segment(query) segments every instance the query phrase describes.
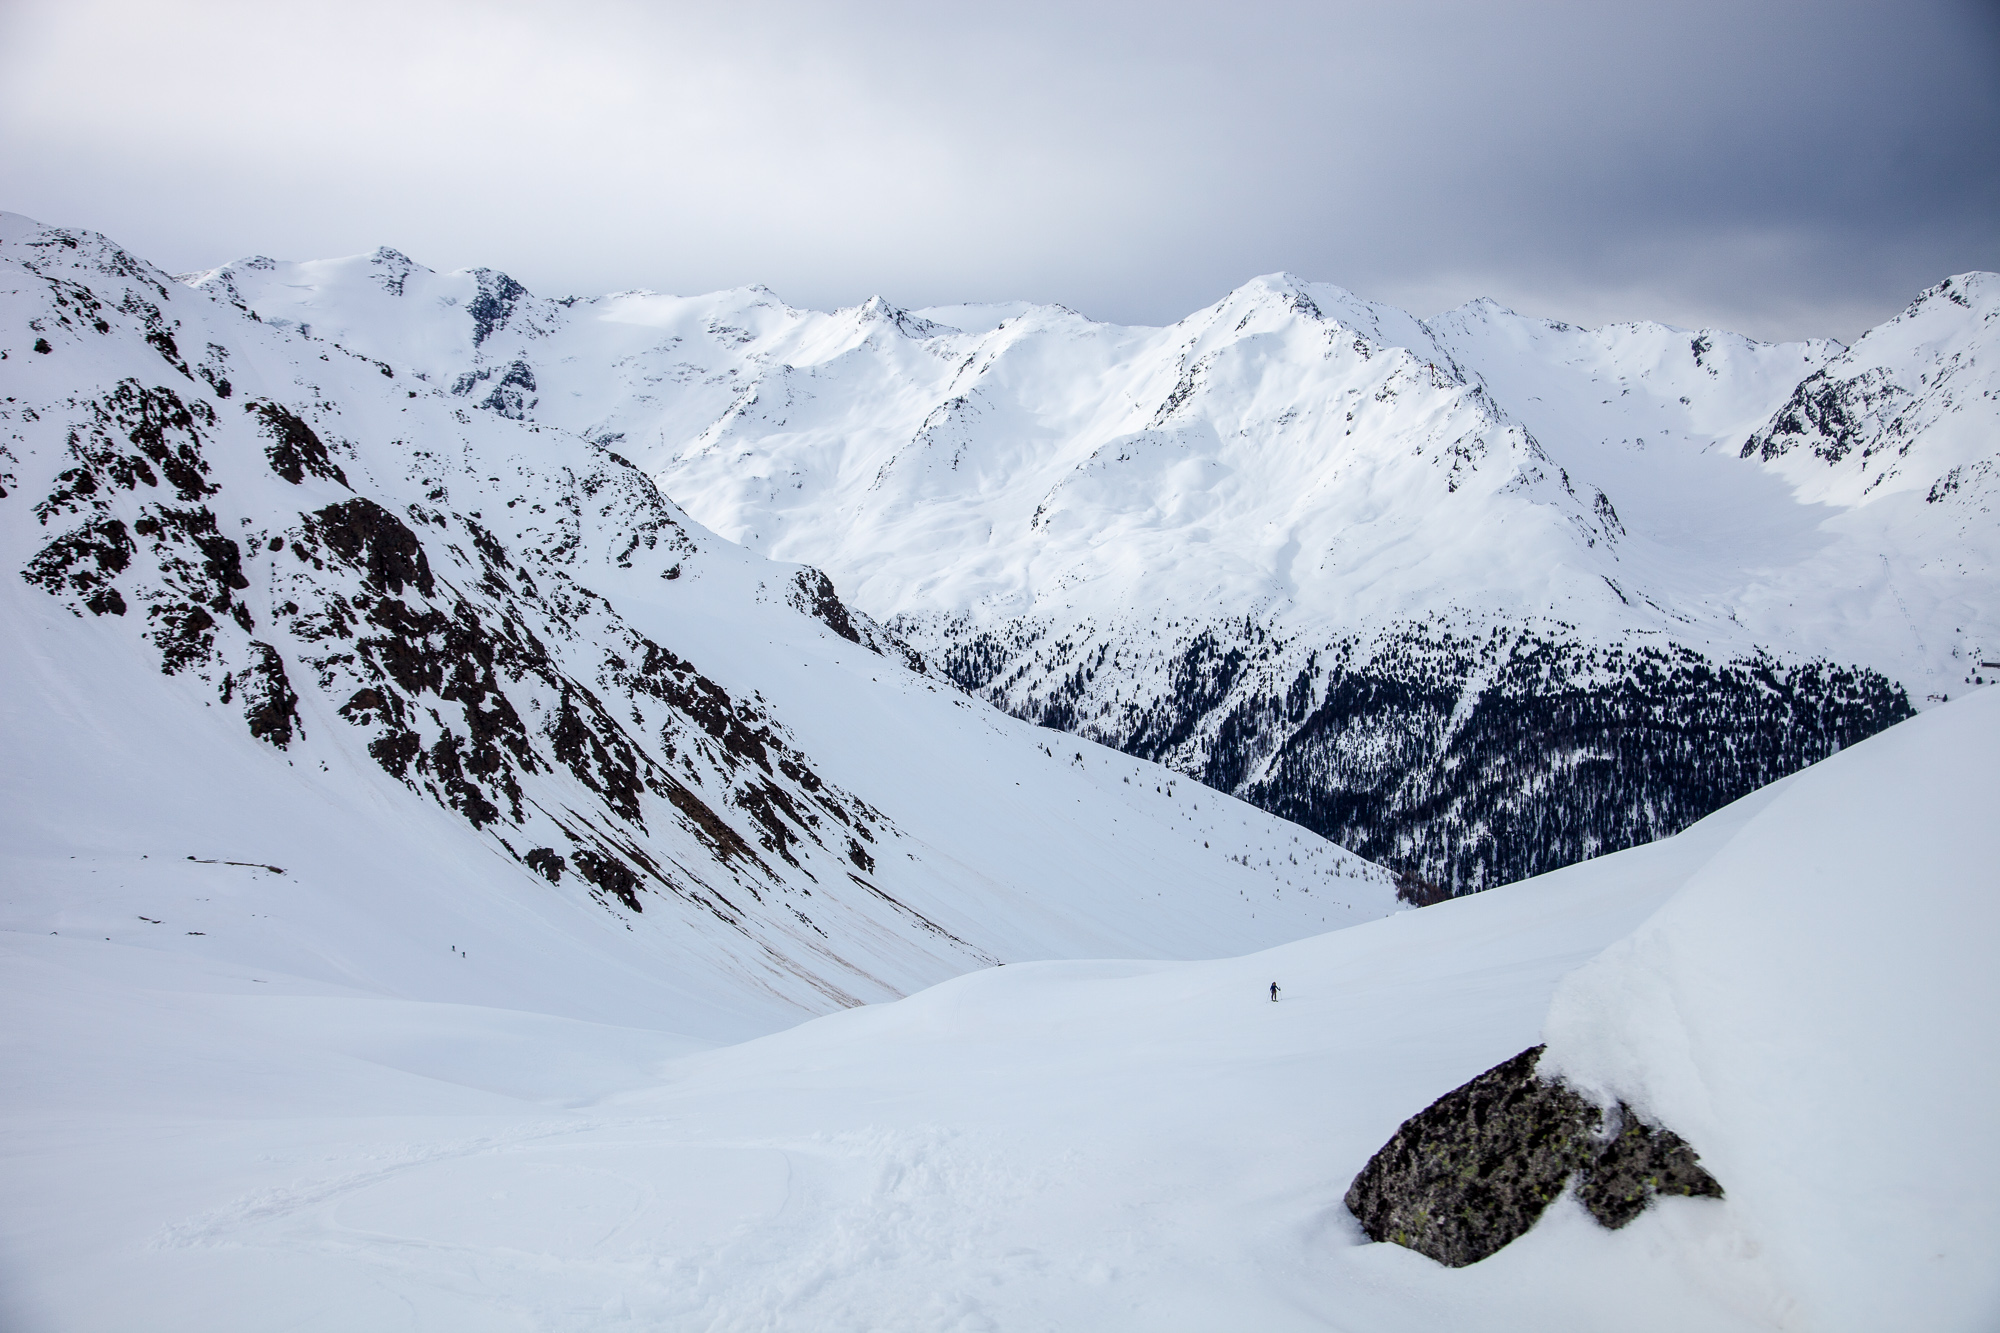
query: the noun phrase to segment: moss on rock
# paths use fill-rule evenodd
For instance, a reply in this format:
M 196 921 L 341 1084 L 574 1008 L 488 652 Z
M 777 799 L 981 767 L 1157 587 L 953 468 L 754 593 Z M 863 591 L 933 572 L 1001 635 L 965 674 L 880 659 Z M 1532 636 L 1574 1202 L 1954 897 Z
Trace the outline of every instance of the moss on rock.
M 1670 1130 L 1648 1124 L 1621 1102 L 1610 1114 L 1558 1082 L 1542 1080 L 1536 1070 L 1544 1048 L 1537 1045 L 1473 1079 L 1406 1121 L 1353 1181 L 1344 1201 L 1372 1240 L 1395 1242 L 1449 1266 L 1462 1267 L 1487 1257 L 1524 1233 L 1575 1178 L 1578 1198 L 1601 1225 L 1617 1230 L 1642 1212 L 1656 1193 L 1720 1197 L 1723 1189 L 1700 1165 L 1692 1148 Z

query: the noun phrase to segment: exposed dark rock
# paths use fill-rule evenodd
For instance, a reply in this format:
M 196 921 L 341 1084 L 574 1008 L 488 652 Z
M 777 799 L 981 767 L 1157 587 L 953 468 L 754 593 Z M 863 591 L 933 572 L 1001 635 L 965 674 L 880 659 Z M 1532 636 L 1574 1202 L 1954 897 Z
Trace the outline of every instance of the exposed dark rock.
M 855 627 L 845 605 L 841 602 L 831 581 L 821 570 L 809 567 L 799 571 L 795 578 L 797 596 L 794 602 L 801 610 L 824 623 L 837 634 L 851 642 L 862 643 L 861 635 Z
M 269 644 L 253 640 L 249 646 L 254 657 L 249 667 L 229 678 L 229 684 L 243 694 L 244 714 L 252 735 L 283 749 L 290 745 L 298 719 L 296 709 L 298 700 L 290 685 L 281 655 Z
M 445 803 L 462 814 L 475 829 L 481 829 L 499 818 L 501 812 L 480 786 L 468 776 L 461 751 L 465 741 L 458 735 L 448 730 L 422 754 L 429 762 L 424 766 L 441 790 Z
M 199 399 L 185 403 L 171 390 L 164 387 L 147 388 L 134 378 L 122 381 L 94 405 L 100 422 L 123 431 L 132 444 L 158 467 L 181 501 L 197 501 L 215 490 L 206 481 L 210 468 L 202 452 L 203 442 L 197 425 L 214 426 L 216 418 L 213 409 Z
M 745 782 L 735 790 L 736 803 L 761 825 L 760 840 L 766 849 L 774 852 L 790 864 L 799 864 L 790 849 L 801 841 L 793 826 L 808 831 L 818 823 L 817 816 L 801 811 L 786 792 L 765 777 Z
M 772 768 L 767 748 L 768 730 L 753 727 L 754 716 L 737 704 L 721 686 L 696 671 L 691 664 L 651 640 L 642 638 L 637 645 L 644 657 L 622 682 L 630 690 L 657 698 L 691 719 L 733 758 L 753 763 L 767 774 Z
M 1621 1102 L 1612 1113 L 1613 1133 L 1605 1134 L 1605 1112 L 1563 1085 L 1537 1076 L 1543 1048 L 1537 1045 L 1473 1079 L 1406 1121 L 1352 1182 L 1344 1201 L 1372 1241 L 1396 1243 L 1457 1268 L 1487 1257 L 1528 1231 L 1548 1205 L 1577 1177 L 1577 1197 L 1603 1226 L 1617 1230 L 1638 1215 L 1656 1193 L 1721 1198 L 1723 1188 L 1700 1167 L 1693 1149 L 1669 1130 L 1645 1124 Z
M 369 753 L 386 772 L 400 779 L 407 779 L 409 767 L 422 749 L 421 737 L 413 731 L 401 730 L 370 740 L 368 747 Z
M 1406 1122 L 1358 1175 L 1346 1195 L 1346 1203 L 1372 1240 L 1396 1242 L 1454 1268 L 1478 1261 L 1526 1232 L 1582 1164 L 1581 1141 L 1587 1140 L 1597 1117 L 1596 1109 L 1567 1090 L 1534 1077 L 1542 1048 L 1530 1049 L 1452 1091 Z
M 615 856 L 578 847 L 574 853 L 573 860 L 578 874 L 599 888 L 618 898 L 626 907 L 635 912 L 642 912 L 643 908 L 637 894 L 641 884 L 640 877 L 631 867 Z
M 1872 367 L 1848 378 L 1836 378 L 1836 371 L 1823 367 L 1802 381 L 1765 427 L 1752 434 L 1740 450 L 1740 457 L 1769 461 L 1802 446 L 1827 463 L 1837 463 L 1859 446 L 1863 459 L 1903 437 L 1903 422 L 1896 418 L 1898 400 L 1909 400 L 1911 392 L 1896 382 L 1884 367 Z
M 669 779 L 666 784 L 666 796 L 683 818 L 687 826 L 701 838 L 724 865 L 740 862 L 762 867 L 763 863 L 738 832 L 690 790 L 678 782 Z
M 257 414 L 269 439 L 265 453 L 274 473 L 295 485 L 302 484 L 305 476 L 309 474 L 347 486 L 347 480 L 342 470 L 332 460 L 323 442 L 305 421 L 276 402 L 261 401 L 246 404 L 246 409 Z
M 415 533 L 391 512 L 363 496 L 325 508 L 314 514 L 316 532 L 326 545 L 345 560 L 365 569 L 368 584 L 376 590 L 401 594 L 408 583 L 428 597 L 435 591 L 429 562 Z
M 524 419 L 537 401 L 529 396 L 537 392 L 537 384 L 531 368 L 524 361 L 515 360 L 508 367 L 494 388 L 479 405 L 501 416 L 517 420 Z
M 161 601 L 148 606 L 147 613 L 151 627 L 149 633 L 161 655 L 163 673 L 170 675 L 211 660 L 214 654 L 214 633 L 216 621 L 203 607 L 180 601 Z
M 808 567 L 795 574 L 788 596 L 789 603 L 796 609 L 820 621 L 842 637 L 880 656 L 894 656 L 916 674 L 928 674 L 930 668 L 925 658 L 900 637 L 862 616 L 858 625 L 855 613 L 841 601 L 831 580 L 819 569 Z M 676 566 L 662 575 L 668 579 L 680 577 Z
M 71 531 L 50 542 L 28 562 L 22 572 L 24 580 L 58 596 L 66 592 L 78 595 L 95 614 L 124 614 L 125 606 L 115 589 L 109 588 L 109 581 L 128 566 L 136 548 L 124 522 L 114 518 L 101 518 Z
M 645 787 L 640 770 L 642 764 L 650 768 L 650 761 L 632 744 L 592 691 L 566 681 L 548 733 L 556 758 L 622 818 L 644 828 L 640 798 Z
M 106 509 L 105 494 L 111 489 L 135 490 L 139 485 L 158 487 L 159 479 L 148 460 L 140 454 L 124 451 L 104 430 L 71 432 L 68 451 L 78 464 L 59 473 L 50 492 L 33 507 L 37 518 L 44 526 L 63 515 Z
M 542 769 L 520 717 L 501 689 L 495 666 L 514 658 L 505 640 L 490 635 L 477 612 L 461 600 L 451 616 L 431 604 L 412 606 L 397 597 L 382 597 L 366 607 L 367 630 L 354 639 L 355 654 L 346 660 L 376 672 L 375 683 L 355 690 L 339 710 L 354 725 L 386 732 L 369 743 L 370 754 L 391 774 L 408 781 L 410 765 L 434 780 L 444 801 L 481 828 L 498 817 L 501 799 L 516 822 L 521 817 L 522 795 L 517 775 Z M 460 707 L 464 732 L 448 729 L 426 748 L 410 725 L 411 709 L 404 700 L 426 694 Z M 340 621 L 329 630 L 344 635 L 357 627 Z M 443 715 L 431 707 L 431 719 L 443 723 Z
M 149 330 L 145 335 L 145 341 L 153 346 L 165 360 L 186 375 L 188 368 L 173 336 L 164 327 L 157 327 Z
M 404 714 L 401 698 L 392 691 L 386 693 L 373 687 L 365 687 L 356 691 L 339 710 L 343 717 L 358 726 L 368 726 L 383 722 L 401 722 Z
M 529 294 L 525 288 L 507 274 L 481 268 L 473 271 L 479 292 L 467 305 L 466 309 L 473 322 L 473 342 L 477 347 L 511 318 L 521 298 Z
M 189 509 L 153 505 L 134 523 L 134 531 L 152 540 L 154 555 L 165 573 L 173 577 L 183 591 L 203 601 L 212 612 L 232 611 L 234 593 L 248 588 L 248 580 L 242 570 L 242 552 L 237 542 L 221 534 L 215 513 L 205 506 Z M 198 564 L 177 548 L 191 546 L 200 557 Z
M 1655 1194 L 1722 1198 L 1722 1187 L 1699 1164 L 1696 1152 L 1673 1132 L 1642 1122 L 1622 1104 L 1615 1110 L 1616 1133 L 1601 1145 L 1577 1187 L 1578 1198 L 1602 1225 L 1615 1230 L 1637 1217 Z
M 522 474 L 527 525 L 451 508 L 452 472 L 429 437 L 391 443 L 428 503 L 408 503 L 406 517 L 359 495 L 301 514 L 252 511 L 262 487 L 214 500 L 223 478 L 261 473 L 260 460 L 293 486 L 318 478 L 355 490 L 336 457 L 355 448 L 308 425 L 340 416 L 325 386 L 295 377 L 296 408 L 247 391 L 246 418 L 220 421 L 215 404 L 235 391 L 224 371 L 248 372 L 221 343 L 206 343 L 193 370 L 181 353 L 193 334 L 136 289 L 108 323 L 106 306 L 85 287 L 51 279 L 51 314 L 73 340 L 88 331 L 144 339 L 140 367 L 166 357 L 193 387 L 178 391 L 136 377 L 67 401 L 70 420 L 42 442 L 52 475 L 27 521 L 41 525 L 21 573 L 81 615 L 139 612 L 163 672 L 197 674 L 241 713 L 251 734 L 282 749 L 304 743 L 301 697 L 318 689 L 386 773 L 463 818 L 552 884 L 583 885 L 608 909 L 639 912 L 646 892 L 670 895 L 741 930 L 747 920 L 732 895 L 800 894 L 830 867 L 869 866 L 881 814 L 817 776 L 757 700 L 741 699 L 624 623 L 608 600 L 576 581 L 584 535 L 600 519 L 621 535 L 620 565 L 653 557 L 665 578 L 677 577 L 700 548 L 655 485 L 621 456 Z M 469 312 L 480 343 L 510 321 L 528 337 L 526 291 L 503 275 L 483 271 Z M 479 368 L 456 391 L 489 384 L 483 407 L 506 416 L 532 410 L 536 374 L 526 357 Z M 876 649 L 886 640 L 818 575 L 798 592 L 837 633 Z M 664 821 L 708 851 L 685 865 L 651 840 L 647 825 Z M 0 444 L 0 499 L 17 485 L 18 457 Z M 165 302 L 169 292 L 134 261 L 126 275 Z M 275 624 L 261 639 L 251 605 Z

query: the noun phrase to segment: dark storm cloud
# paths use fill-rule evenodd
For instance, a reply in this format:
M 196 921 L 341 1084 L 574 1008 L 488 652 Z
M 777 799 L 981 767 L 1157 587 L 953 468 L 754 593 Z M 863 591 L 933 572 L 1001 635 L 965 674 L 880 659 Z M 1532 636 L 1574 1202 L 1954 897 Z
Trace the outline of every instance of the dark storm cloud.
M 1948 272 L 2000 264 L 2000 41 L 1990 4 L 1177 4 L 563 5 L 15 2 L 5 13 L 0 178 L 6 207 L 110 232 L 166 264 L 193 268 L 254 250 L 301 258 L 394 244 L 437 266 L 491 263 L 550 293 L 644 286 L 683 292 L 761 280 L 798 304 L 843 305 L 877 291 L 908 304 L 1027 296 L 1126 321 L 1171 321 L 1256 273 L 1284 268 L 1427 312 L 1484 293 L 1526 310 L 1590 322 L 1639 316 L 1734 327 L 1763 336 L 1852 335 Z

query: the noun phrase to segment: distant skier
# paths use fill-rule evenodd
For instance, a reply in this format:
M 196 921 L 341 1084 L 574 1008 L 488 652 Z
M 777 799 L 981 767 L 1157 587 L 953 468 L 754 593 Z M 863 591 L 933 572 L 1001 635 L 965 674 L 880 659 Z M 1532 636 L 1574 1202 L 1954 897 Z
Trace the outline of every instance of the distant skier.
M 1270 984 L 1270 998 L 1273 1003 L 1277 1002 L 1279 997 L 1279 986 L 1275 981 Z

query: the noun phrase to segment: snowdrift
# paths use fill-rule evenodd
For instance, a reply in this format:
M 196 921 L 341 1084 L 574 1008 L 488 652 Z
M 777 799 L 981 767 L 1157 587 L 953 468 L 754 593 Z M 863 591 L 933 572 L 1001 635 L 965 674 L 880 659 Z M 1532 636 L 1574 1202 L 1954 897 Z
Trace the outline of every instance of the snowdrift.
M 2000 691 L 1988 689 L 1891 730 L 1780 785 L 1742 832 L 1715 853 L 1650 921 L 1563 982 L 1547 1022 L 1551 1066 L 1580 1086 L 1628 1100 L 1690 1139 L 1729 1192 L 1728 1216 L 1792 1326 L 1816 1329 L 1983 1329 L 2000 1320 L 2000 1152 L 1987 1129 L 2000 1086 L 2000 841 Z

